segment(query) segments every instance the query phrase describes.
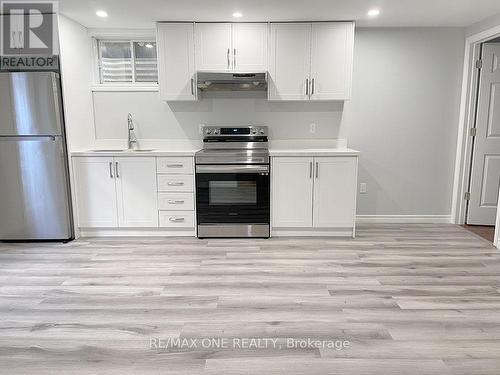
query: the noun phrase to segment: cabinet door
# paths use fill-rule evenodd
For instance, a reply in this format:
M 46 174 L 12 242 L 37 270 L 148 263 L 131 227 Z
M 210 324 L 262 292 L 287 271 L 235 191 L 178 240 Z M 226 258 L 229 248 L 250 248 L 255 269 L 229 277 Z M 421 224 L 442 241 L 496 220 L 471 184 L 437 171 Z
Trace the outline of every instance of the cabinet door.
M 268 49 L 268 25 L 265 23 L 236 23 L 232 25 L 232 46 L 233 70 L 240 72 L 246 72 L 267 71 Z
M 352 228 L 354 225 L 357 176 L 357 157 L 315 157 L 314 162 L 314 200 L 313 207 L 314 227 L 322 228 L 326 227 L 333 228 Z
M 313 23 L 312 27 L 311 64 L 311 100 L 345 100 L 350 98 L 351 94 L 352 69 L 353 65 L 354 31 L 354 24 L 351 22 L 330 22 L 328 23 Z
M 309 157 L 273 157 L 272 170 L 272 226 L 284 228 L 300 227 L 304 228 L 312 226 L 312 206 L 313 178 L 312 173 L 313 159 Z
M 74 177 L 77 207 L 78 226 L 82 228 L 103 227 L 118 227 L 117 206 L 115 184 L 115 178 L 112 157 L 75 157 L 73 160 Z
M 308 86 L 310 71 L 310 57 L 311 23 L 286 23 L 284 24 L 271 24 L 270 59 L 269 71 L 270 75 L 269 100 L 308 100 Z
M 196 62 L 197 70 L 207 70 L 228 71 L 232 69 L 231 36 L 231 23 L 203 23 L 201 24 L 195 24 L 195 40 Z
M 197 91 L 195 83 L 194 34 L 194 24 L 190 23 L 159 23 L 157 26 L 157 43 L 159 78 L 159 88 L 161 100 L 169 101 L 178 100 L 188 101 L 197 99 Z
M 158 227 L 157 193 L 156 184 L 156 165 L 154 157 L 115 157 L 115 169 L 117 185 L 118 219 L 119 218 L 119 227 Z

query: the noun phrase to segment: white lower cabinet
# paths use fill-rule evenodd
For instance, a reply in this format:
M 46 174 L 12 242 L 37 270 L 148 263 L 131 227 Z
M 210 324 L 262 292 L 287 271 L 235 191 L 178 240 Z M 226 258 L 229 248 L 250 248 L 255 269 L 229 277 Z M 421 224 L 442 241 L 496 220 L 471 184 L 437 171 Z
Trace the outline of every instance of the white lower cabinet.
M 156 165 L 154 157 L 74 157 L 73 162 L 77 207 L 78 227 L 83 228 L 111 228 L 158 227 L 157 189 L 156 184 Z
M 357 156 L 328 156 L 324 157 L 272 157 L 272 235 L 354 235 L 355 227 L 356 194 L 357 178 Z

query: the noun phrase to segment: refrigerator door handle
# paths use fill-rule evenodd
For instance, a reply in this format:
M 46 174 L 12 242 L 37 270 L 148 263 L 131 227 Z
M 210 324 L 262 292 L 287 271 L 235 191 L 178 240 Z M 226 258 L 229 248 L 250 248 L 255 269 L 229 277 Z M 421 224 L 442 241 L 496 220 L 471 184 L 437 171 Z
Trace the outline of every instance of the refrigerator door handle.
M 51 73 L 52 86 L 53 90 L 54 99 L 55 115 L 57 123 L 59 129 L 63 130 L 61 115 L 62 117 L 62 108 L 60 104 L 59 78 L 59 75 L 55 73 Z

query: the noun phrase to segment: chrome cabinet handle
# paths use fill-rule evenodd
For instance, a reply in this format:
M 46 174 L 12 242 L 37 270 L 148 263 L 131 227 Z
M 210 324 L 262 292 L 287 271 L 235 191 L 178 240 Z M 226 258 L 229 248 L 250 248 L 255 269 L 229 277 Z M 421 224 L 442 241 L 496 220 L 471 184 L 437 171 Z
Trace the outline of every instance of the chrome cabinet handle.
M 195 79 L 191 78 L 191 94 L 194 95 L 194 80 Z
M 320 178 L 319 177 L 319 164 L 320 163 L 316 162 L 316 179 Z
M 183 204 L 186 202 L 183 200 L 168 200 L 168 204 Z
M 171 222 L 184 222 L 185 220 L 185 218 L 179 217 L 170 217 L 169 220 Z
M 168 182 L 168 184 L 166 185 L 171 186 L 184 186 L 184 182 Z
M 313 77 L 311 84 L 312 88 L 311 86 L 311 96 L 315 95 L 314 94 L 315 88 L 315 80 Z
M 309 80 L 310 79 L 306 78 L 306 96 L 309 96 Z
M 233 69 L 236 69 L 236 48 L 234 48 L 233 53 Z
M 119 178 L 120 178 L 118 164 L 118 162 L 115 162 L 115 167 L 116 177 Z
M 110 178 L 114 178 L 113 173 L 113 171 L 112 162 L 109 162 L 109 174 Z
M 309 177 L 312 178 L 313 163 L 312 160 L 309 164 Z
M 230 48 L 228 48 L 227 51 L 227 67 L 229 70 L 230 66 Z
M 167 164 L 166 166 L 169 168 L 182 168 L 183 166 L 183 164 Z

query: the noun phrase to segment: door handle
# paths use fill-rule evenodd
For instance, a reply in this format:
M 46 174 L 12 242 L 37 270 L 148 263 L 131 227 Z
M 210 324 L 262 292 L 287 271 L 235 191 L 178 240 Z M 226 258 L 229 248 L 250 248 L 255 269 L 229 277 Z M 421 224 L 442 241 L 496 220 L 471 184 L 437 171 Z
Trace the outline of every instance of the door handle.
M 227 51 L 227 67 L 229 70 L 230 66 L 230 48 L 228 48 Z
M 309 96 L 309 80 L 310 79 L 306 78 L 306 96 Z
M 191 94 L 194 95 L 194 80 L 195 79 L 191 78 Z
M 185 218 L 179 217 L 170 217 L 169 220 L 171 222 L 184 222 L 185 220 Z
M 315 80 L 313 77 L 311 84 L 311 96 L 315 95 L 314 94 L 315 88 Z
M 309 164 L 309 177 L 312 178 L 313 163 L 312 160 Z
M 115 167 L 116 177 L 119 178 L 120 178 L 119 173 L 119 171 L 118 162 L 115 162 Z
M 110 178 L 114 178 L 113 173 L 113 171 L 112 162 L 109 162 L 109 174 Z
M 316 162 L 316 179 L 320 178 L 319 177 L 319 164 L 320 163 Z
M 183 200 L 168 200 L 168 203 L 171 204 L 183 204 L 186 202 Z

